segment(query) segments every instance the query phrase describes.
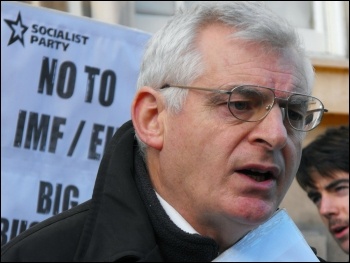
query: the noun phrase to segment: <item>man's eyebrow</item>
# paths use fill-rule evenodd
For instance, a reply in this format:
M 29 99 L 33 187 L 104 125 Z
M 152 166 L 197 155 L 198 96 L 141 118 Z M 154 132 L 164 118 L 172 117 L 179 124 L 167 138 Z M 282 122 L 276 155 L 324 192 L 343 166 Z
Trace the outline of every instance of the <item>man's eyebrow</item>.
M 341 178 L 343 179 L 338 179 L 333 181 L 326 186 L 325 188 L 326 190 L 330 190 L 334 188 L 340 184 L 343 183 L 349 183 L 349 179 Z M 319 194 L 319 192 L 316 188 L 310 187 L 307 189 L 307 193 L 308 197 L 311 197 L 315 195 Z
M 342 183 L 349 183 L 349 179 L 337 179 L 339 180 L 335 180 L 333 181 L 324 188 L 327 190 L 329 190 L 336 187 L 338 185 Z
M 223 99 L 226 103 L 228 99 L 228 94 L 218 93 L 210 93 L 208 94 L 207 94 L 206 98 L 208 98 L 208 99 L 211 103 L 215 103 L 214 104 L 222 101 Z

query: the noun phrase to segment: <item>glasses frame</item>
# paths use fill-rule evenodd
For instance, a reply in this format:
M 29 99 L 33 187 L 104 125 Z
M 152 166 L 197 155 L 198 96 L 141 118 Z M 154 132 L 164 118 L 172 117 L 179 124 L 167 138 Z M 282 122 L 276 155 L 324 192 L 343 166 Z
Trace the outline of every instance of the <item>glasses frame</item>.
M 234 87 L 230 90 L 225 90 L 202 87 L 185 86 L 179 85 L 171 85 L 167 84 L 159 88 L 162 90 L 168 88 L 178 88 L 192 90 L 197 90 L 204 91 L 221 94 L 225 94 L 229 95 L 227 102 L 227 106 L 231 114 L 236 118 L 242 121 L 247 122 L 257 122 L 265 118 L 270 112 L 276 102 L 283 101 L 285 105 L 279 105 L 280 109 L 284 109 L 283 114 L 284 117 L 287 116 L 288 123 L 293 129 L 299 131 L 306 132 L 310 131 L 314 129 L 321 123 L 324 113 L 329 111 L 324 108 L 322 101 L 315 97 L 308 95 L 300 93 L 280 90 L 266 87 L 262 86 L 250 85 L 247 84 L 243 85 L 231 85 Z M 266 89 L 270 90 L 274 94 L 273 103 L 267 107 L 270 107 L 267 109 L 266 114 L 257 120 L 253 120 L 255 121 L 241 119 L 234 115 L 231 110 L 229 104 L 231 96 L 234 90 L 240 87 L 244 87 L 245 86 L 249 86 Z M 289 98 L 294 95 L 299 95 L 309 97 L 315 99 L 319 101 L 323 109 L 316 110 L 321 112 L 320 113 L 318 122 L 315 126 L 310 129 L 306 130 L 299 129 L 293 126 L 290 121 L 288 113 L 285 113 L 285 111 L 288 107 Z M 281 92 L 291 94 L 286 98 L 276 97 L 275 91 L 279 91 Z M 231 84 L 226 84 L 222 86 L 228 86 Z M 317 111 L 313 110 L 311 111 Z

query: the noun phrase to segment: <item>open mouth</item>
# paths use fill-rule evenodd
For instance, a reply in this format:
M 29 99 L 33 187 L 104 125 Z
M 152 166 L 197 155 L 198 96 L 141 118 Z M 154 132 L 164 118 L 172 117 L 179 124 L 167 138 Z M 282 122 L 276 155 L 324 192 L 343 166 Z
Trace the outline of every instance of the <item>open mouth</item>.
M 269 180 L 273 178 L 273 176 L 271 172 L 261 172 L 256 170 L 244 169 L 242 170 L 236 171 L 243 174 L 244 174 L 249 177 L 253 179 L 258 182 L 261 182 Z
M 348 228 L 349 230 L 348 224 L 337 224 L 339 225 L 335 225 L 329 229 L 334 237 L 341 240 L 342 239 L 346 236 L 348 235 Z
M 333 229 L 332 230 L 333 233 L 335 234 L 339 234 L 340 233 L 348 227 L 345 226 L 341 226 L 337 227 Z
M 332 231 L 334 231 L 334 233 L 339 233 L 345 229 L 345 227 L 340 227 L 336 228 Z

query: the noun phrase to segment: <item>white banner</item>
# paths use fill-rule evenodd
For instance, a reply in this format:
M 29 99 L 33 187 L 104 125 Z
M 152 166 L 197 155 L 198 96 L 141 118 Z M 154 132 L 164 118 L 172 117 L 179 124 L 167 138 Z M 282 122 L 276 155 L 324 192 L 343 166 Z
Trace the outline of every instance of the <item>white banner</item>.
M 1 244 L 5 243 L 35 223 L 74 206 L 90 198 L 99 164 L 107 143 L 118 128 L 126 121 L 130 119 L 130 106 L 136 87 L 136 82 L 142 54 L 150 34 L 125 27 L 103 23 L 57 11 L 11 2 L 1 2 Z

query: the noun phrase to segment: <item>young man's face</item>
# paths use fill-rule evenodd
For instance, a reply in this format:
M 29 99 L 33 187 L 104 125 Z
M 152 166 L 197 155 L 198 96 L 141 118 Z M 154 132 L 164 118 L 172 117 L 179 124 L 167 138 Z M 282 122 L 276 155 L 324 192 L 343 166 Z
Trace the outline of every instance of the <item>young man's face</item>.
M 349 254 L 349 173 L 343 171 L 333 172 L 333 177 L 321 177 L 316 171 L 311 175 L 315 182 L 315 188 L 308 188 L 307 191 L 309 198 L 314 202 L 317 207 L 322 220 L 336 241 L 345 253 Z

